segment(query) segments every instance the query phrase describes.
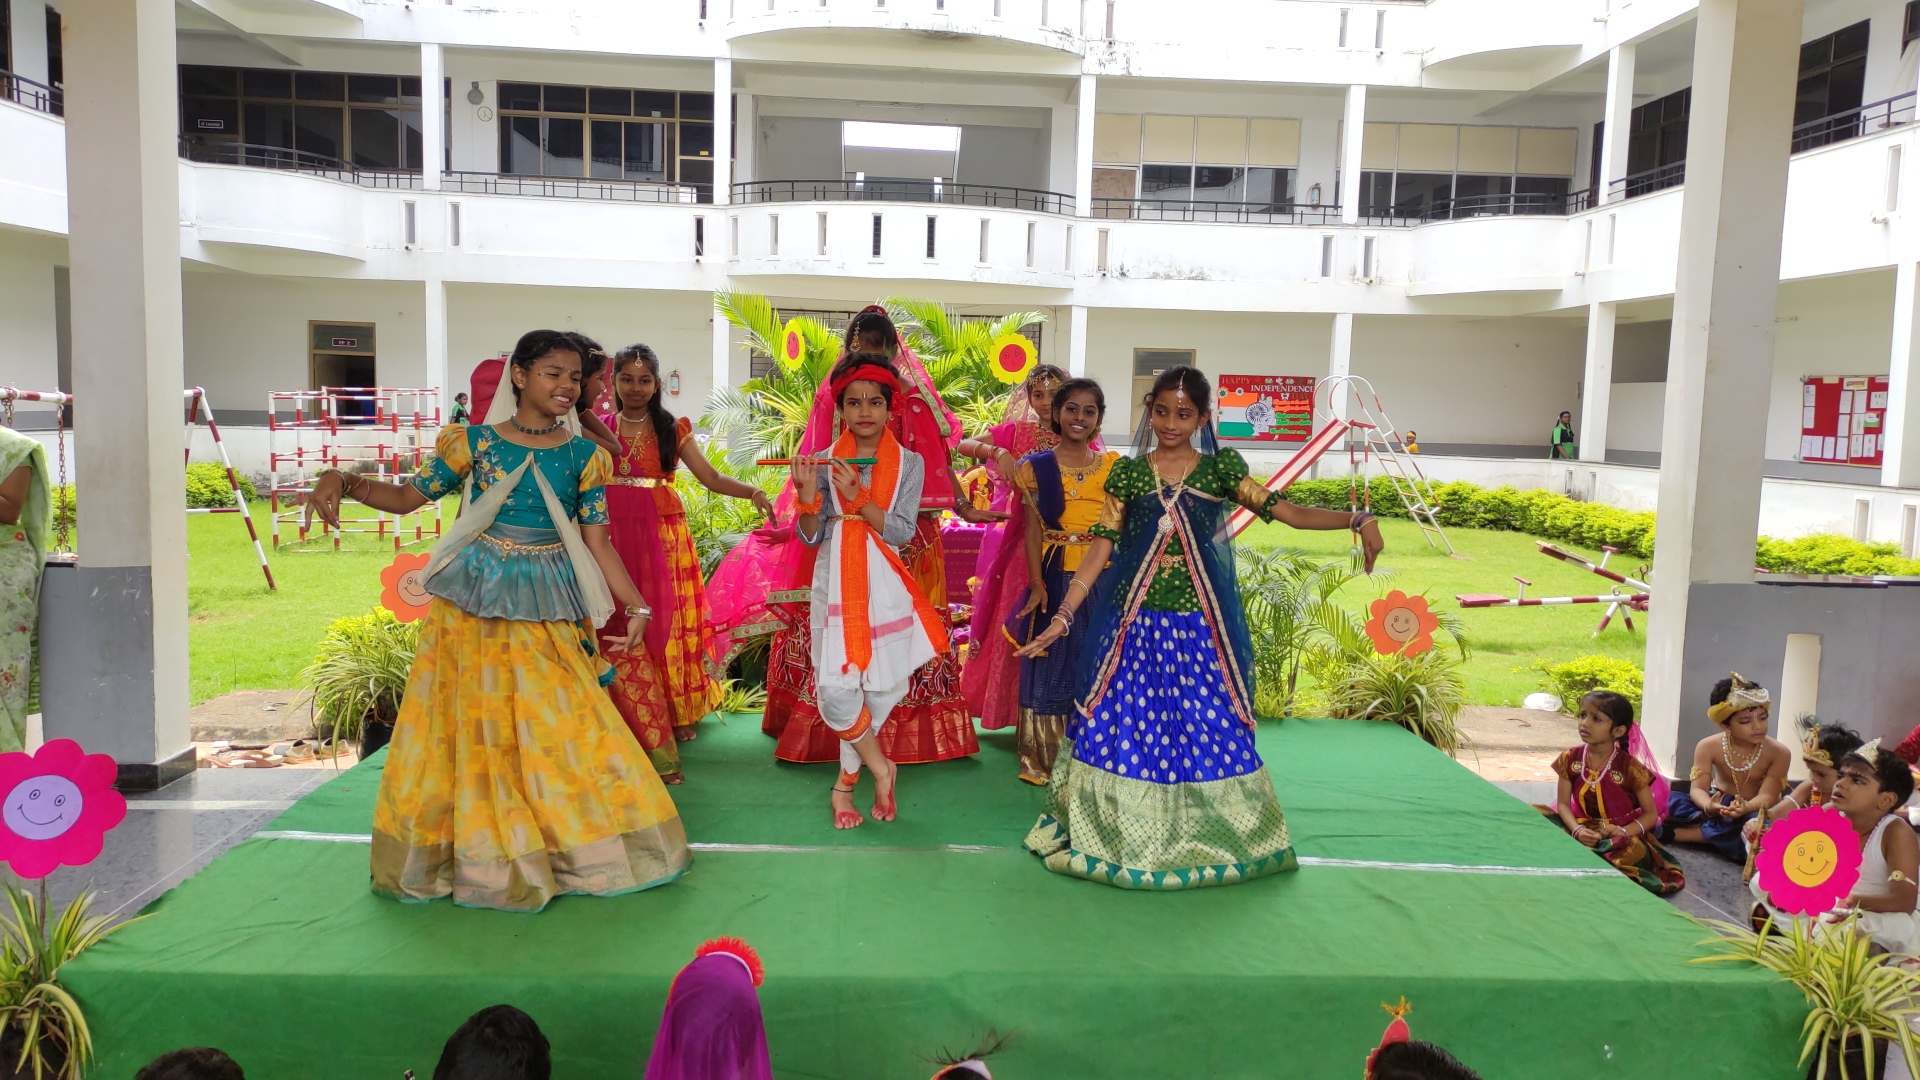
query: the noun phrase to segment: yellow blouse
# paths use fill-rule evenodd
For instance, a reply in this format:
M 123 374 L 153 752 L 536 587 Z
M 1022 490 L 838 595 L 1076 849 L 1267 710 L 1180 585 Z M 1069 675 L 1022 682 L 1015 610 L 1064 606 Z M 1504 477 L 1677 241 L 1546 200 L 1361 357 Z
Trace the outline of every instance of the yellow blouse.
M 1098 523 L 1106 500 L 1105 481 L 1113 465 L 1121 456 L 1117 451 L 1106 451 L 1096 455 L 1092 464 L 1084 469 L 1070 468 L 1062 464 L 1059 471 L 1065 497 L 1060 530 L 1043 529 L 1059 538 L 1044 541 L 1045 547 L 1062 547 L 1063 569 L 1070 574 L 1077 571 L 1092 537 L 1091 529 Z M 1032 513 L 1038 483 L 1031 465 L 1024 459 L 1016 468 L 1013 479 Z

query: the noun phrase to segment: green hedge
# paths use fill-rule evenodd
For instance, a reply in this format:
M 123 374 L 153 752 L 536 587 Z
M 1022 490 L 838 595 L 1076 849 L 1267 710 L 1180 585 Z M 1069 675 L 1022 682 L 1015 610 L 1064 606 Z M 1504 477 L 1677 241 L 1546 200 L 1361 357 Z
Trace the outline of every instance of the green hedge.
M 229 507 L 233 505 L 232 489 L 225 467 L 217 463 L 203 462 L 186 465 L 185 490 L 187 507 L 200 509 Z M 240 474 L 238 480 L 244 497 L 249 500 L 256 498 L 256 492 L 250 479 Z
M 1602 504 L 1582 502 L 1544 490 L 1523 491 L 1507 485 L 1493 490 L 1463 481 L 1435 485 L 1441 526 L 1514 531 L 1595 551 L 1608 545 L 1637 558 L 1652 559 L 1655 530 L 1655 513 L 1623 510 Z M 1762 537 L 1757 541 L 1756 566 L 1773 572 L 1920 575 L 1920 560 L 1899 558 L 1897 546 L 1889 543 L 1864 543 L 1833 534 L 1817 534 L 1790 541 Z M 1350 483 L 1344 478 L 1298 481 L 1286 489 L 1286 498 L 1300 505 L 1342 510 L 1350 506 Z M 1375 477 L 1369 484 L 1372 511 L 1380 517 L 1406 519 L 1408 513 L 1387 478 Z

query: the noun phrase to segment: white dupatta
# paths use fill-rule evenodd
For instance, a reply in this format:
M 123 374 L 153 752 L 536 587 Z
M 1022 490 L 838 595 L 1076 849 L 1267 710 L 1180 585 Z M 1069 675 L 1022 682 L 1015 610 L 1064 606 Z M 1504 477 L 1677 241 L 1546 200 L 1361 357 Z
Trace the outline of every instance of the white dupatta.
M 541 470 L 532 467 L 533 455 L 531 451 L 518 467 L 475 499 L 472 465 L 464 482 L 461 510 L 453 524 L 431 550 L 423 581 L 427 581 L 452 562 L 455 556 L 492 525 L 502 507 L 527 473 L 531 471 L 572 565 L 588 618 L 596 628 L 604 624 L 616 610 L 610 589 L 576 522 L 565 510 Z M 491 426 L 509 420 L 516 411 L 516 399 L 511 395 L 510 366 L 503 367 L 501 380 L 482 426 Z M 566 418 L 571 432 L 578 438 L 578 423 L 571 411 Z

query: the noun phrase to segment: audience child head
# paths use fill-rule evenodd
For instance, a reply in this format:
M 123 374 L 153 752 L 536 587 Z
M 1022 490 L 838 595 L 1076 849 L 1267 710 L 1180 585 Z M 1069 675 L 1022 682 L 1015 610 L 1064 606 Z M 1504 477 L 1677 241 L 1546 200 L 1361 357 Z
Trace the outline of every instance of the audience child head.
M 646 1067 L 644 1080 L 771 1080 L 772 1074 L 757 989 L 765 973 L 756 951 L 736 938 L 722 938 L 705 943 L 674 979 Z
M 1606 753 L 1617 744 L 1624 745 L 1634 725 L 1634 712 L 1631 702 L 1624 696 L 1613 691 L 1596 690 L 1583 695 L 1579 703 L 1578 731 L 1583 742 L 1594 751 Z
M 1366 1080 L 1480 1080 L 1479 1074 L 1461 1063 L 1445 1050 L 1429 1042 L 1411 1041 L 1382 1047 L 1376 1057 Z
M 472 1015 L 447 1041 L 433 1073 L 433 1080 L 549 1080 L 552 1073 L 549 1042 L 533 1019 L 524 1012 L 510 1005 L 500 1004 L 485 1008 Z
M 138 1071 L 134 1080 L 244 1080 L 244 1073 L 238 1064 L 222 1050 L 209 1047 L 196 1047 L 177 1050 L 162 1055 Z
M 1838 778 L 1840 762 L 1863 746 L 1863 741 L 1857 733 L 1840 725 L 1819 723 L 1817 718 L 1809 716 L 1801 722 L 1803 733 L 1802 758 L 1815 792 L 1823 799 L 1830 798 Z
M 1010 1042 L 1011 1038 L 990 1029 L 981 1043 L 972 1049 L 958 1054 L 943 1048 L 933 1059 L 939 1068 L 931 1080 L 993 1080 L 993 1076 L 987 1064 L 987 1059 L 1001 1052 Z
M 1089 442 L 1098 435 L 1106 412 L 1104 393 L 1096 381 L 1085 378 L 1074 378 L 1062 383 L 1052 396 L 1048 419 L 1049 426 L 1056 435 L 1076 443 Z

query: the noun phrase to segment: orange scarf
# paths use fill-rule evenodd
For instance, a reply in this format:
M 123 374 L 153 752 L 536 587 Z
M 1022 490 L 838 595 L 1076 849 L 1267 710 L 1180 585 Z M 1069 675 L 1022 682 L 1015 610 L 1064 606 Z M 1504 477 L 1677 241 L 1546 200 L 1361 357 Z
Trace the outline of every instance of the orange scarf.
M 873 657 L 873 639 L 869 615 L 868 538 L 872 539 L 912 597 L 915 613 L 939 654 L 949 651 L 948 631 L 898 556 L 874 531 L 859 510 L 870 502 L 885 511 L 891 507 L 899 475 L 902 447 L 892 433 L 883 429 L 870 486 L 839 507 L 842 516 L 840 542 L 844 643 L 849 666 L 866 671 Z M 837 458 L 857 457 L 851 432 L 845 432 L 836 440 L 831 454 Z

